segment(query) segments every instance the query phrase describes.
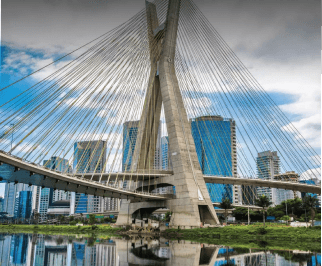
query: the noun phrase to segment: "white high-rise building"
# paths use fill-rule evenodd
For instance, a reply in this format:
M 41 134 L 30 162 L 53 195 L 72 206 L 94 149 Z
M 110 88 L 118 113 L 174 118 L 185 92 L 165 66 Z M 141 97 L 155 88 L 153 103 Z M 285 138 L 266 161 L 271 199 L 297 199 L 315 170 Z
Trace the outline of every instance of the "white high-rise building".
M 297 191 L 288 190 L 282 189 L 275 189 L 275 204 L 278 205 L 282 203 L 284 201 L 289 199 L 293 199 L 299 197 L 301 197 L 301 193 Z M 275 175 L 274 179 L 279 180 L 286 182 L 298 182 L 299 178 L 299 176 L 296 172 L 292 171 L 289 171 L 283 174 Z
M 274 180 L 274 176 L 279 174 L 280 172 L 280 161 L 276 151 L 265 151 L 259 153 L 256 161 L 257 167 L 257 172 L 258 178 L 263 179 L 269 179 Z M 257 192 L 258 196 L 265 195 L 266 195 L 273 204 L 274 205 L 276 205 L 276 189 L 270 188 L 258 187 Z

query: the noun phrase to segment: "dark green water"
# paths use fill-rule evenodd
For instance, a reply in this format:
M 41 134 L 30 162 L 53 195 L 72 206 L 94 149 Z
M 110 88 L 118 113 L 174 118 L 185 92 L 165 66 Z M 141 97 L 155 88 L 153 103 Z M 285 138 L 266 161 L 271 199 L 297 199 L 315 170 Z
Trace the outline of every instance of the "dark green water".
M 146 238 L 139 238 L 125 239 L 119 238 L 103 239 L 83 237 L 54 236 L 31 234 L 0 234 L 0 265 L 26 265 L 34 266 L 49 265 L 56 266 L 65 265 L 78 266 L 82 265 L 87 266 L 91 265 L 102 266 L 166 265 L 171 266 L 209 265 L 213 266 L 226 265 L 235 265 L 242 266 L 251 265 L 302 266 L 321 265 L 321 254 L 316 252 L 296 250 L 267 250 L 243 248 L 237 248 L 218 245 L 212 245 L 180 240 L 173 240 Z

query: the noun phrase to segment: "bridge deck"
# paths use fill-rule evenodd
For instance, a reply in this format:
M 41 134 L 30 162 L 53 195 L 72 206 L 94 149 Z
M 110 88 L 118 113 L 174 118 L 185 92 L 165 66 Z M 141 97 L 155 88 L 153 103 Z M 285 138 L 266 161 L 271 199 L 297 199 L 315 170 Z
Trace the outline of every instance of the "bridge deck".
M 0 152 L 0 161 L 2 165 L 4 163 L 13 166 L 12 175 L 7 179 L 2 180 L 4 181 L 22 183 L 33 185 L 41 186 L 63 190 L 90 194 L 100 196 L 113 197 L 143 200 L 163 200 L 167 198 L 167 196 L 163 195 L 141 192 L 135 192 L 123 189 L 123 188 L 112 187 L 95 181 L 91 181 L 87 179 L 60 173 L 38 165 L 27 162 L 9 155 L 3 152 Z
M 229 177 L 208 176 L 204 176 L 205 182 L 208 183 L 230 184 L 239 185 L 249 185 L 261 187 L 277 188 L 290 190 L 297 191 L 313 193 L 321 195 L 321 187 L 316 185 L 310 185 L 302 183 L 293 182 L 279 181 L 268 180 L 258 179 L 249 179 Z
M 0 152 L 0 163 L 4 163 L 13 166 L 16 170 L 24 170 L 29 172 L 29 177 L 20 177 L 16 174 L 6 181 L 11 182 L 15 181 L 28 184 L 55 188 L 64 190 L 103 196 L 110 196 L 124 198 L 133 198 L 155 200 L 164 200 L 169 196 L 136 191 L 136 192 L 123 189 L 124 188 L 115 187 L 97 182 L 101 177 L 101 181 L 111 181 L 138 180 L 140 181 L 157 178 L 157 182 L 162 182 L 172 175 L 172 171 L 146 171 L 113 173 L 83 174 L 78 174 L 74 175 L 61 173 L 36 164 L 30 163 L 1 151 Z M 285 189 L 310 193 L 321 194 L 321 187 L 319 186 L 300 183 L 281 181 L 254 179 L 249 179 L 229 177 L 208 176 L 204 176 L 205 182 L 210 183 L 244 185 Z M 46 178 L 36 177 L 38 175 Z

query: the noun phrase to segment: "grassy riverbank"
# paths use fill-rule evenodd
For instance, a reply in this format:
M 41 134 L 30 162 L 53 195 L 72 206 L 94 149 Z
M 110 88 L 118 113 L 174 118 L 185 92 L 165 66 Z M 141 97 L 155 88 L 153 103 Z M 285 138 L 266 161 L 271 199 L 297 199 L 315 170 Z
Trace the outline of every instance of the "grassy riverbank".
M 225 239 L 223 238 L 236 239 L 266 239 L 264 238 L 270 239 L 293 240 L 316 241 L 321 241 L 321 226 L 311 227 L 301 227 L 279 226 L 266 226 L 264 227 L 260 225 L 251 225 L 247 226 L 231 226 L 211 228 L 185 229 L 187 230 L 167 229 L 164 234 L 167 235 L 179 235 L 183 237 L 197 237 L 218 238 Z
M 162 233 L 162 236 L 167 238 L 174 239 L 178 238 L 206 243 L 218 244 L 225 243 L 226 245 L 240 243 L 242 248 L 245 245 L 250 246 L 252 242 L 256 246 L 263 244 L 264 246 L 269 243 L 269 249 L 277 249 L 286 247 L 290 249 L 300 249 L 307 250 L 312 249 L 316 250 L 321 248 L 321 227 L 300 227 L 296 228 L 283 226 L 267 226 L 265 227 L 257 225 L 250 226 L 230 226 L 214 228 L 186 229 L 188 230 L 169 229 Z
M 98 233 L 111 234 L 109 235 L 115 234 L 119 231 L 123 231 L 123 229 L 118 228 L 114 228 L 109 225 L 95 225 L 81 226 L 59 225 L 0 225 L 0 233 L 27 233 L 50 234 L 87 234 Z
M 182 239 L 196 242 L 235 247 L 236 248 L 245 248 L 275 250 L 308 250 L 318 252 L 321 248 L 321 227 L 305 228 L 295 228 L 283 226 L 267 226 L 265 227 L 257 225 L 252 226 L 230 226 L 218 228 L 205 228 L 185 230 L 169 229 L 162 233 L 162 237 L 175 240 Z M 119 235 L 125 229 L 115 228 L 108 225 L 88 226 L 49 225 L 0 225 L 0 233 L 6 233 L 10 234 L 23 233 L 55 235 L 80 236 L 100 239 L 104 239 Z

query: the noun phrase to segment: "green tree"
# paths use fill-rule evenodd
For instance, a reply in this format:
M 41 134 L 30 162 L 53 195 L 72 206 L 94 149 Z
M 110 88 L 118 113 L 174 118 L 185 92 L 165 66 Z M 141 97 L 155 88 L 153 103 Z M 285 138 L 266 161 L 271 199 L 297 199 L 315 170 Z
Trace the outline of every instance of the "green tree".
M 287 225 L 291 219 L 290 216 L 286 215 L 285 215 L 281 217 L 281 220 L 283 220 L 287 222 Z
M 65 216 L 61 215 L 60 214 L 59 219 L 60 223 L 64 223 L 65 219 Z
M 237 220 L 242 220 L 247 219 L 248 212 L 247 208 L 243 207 L 237 207 L 233 210 L 232 214 L 236 219 Z
M 262 208 L 263 218 L 263 223 L 265 227 L 265 208 L 268 208 L 271 204 L 271 202 L 270 202 L 268 197 L 265 195 L 263 195 L 257 199 L 256 200 L 256 205 Z
M 171 219 L 172 212 L 168 211 L 167 213 L 166 211 L 165 218 L 164 216 L 163 221 L 168 222 L 170 222 L 170 217 Z
M 89 224 L 93 225 L 93 223 L 94 225 L 97 221 L 95 217 L 95 214 L 90 214 L 89 217 Z
M 227 198 L 223 198 L 221 203 L 220 204 L 220 208 L 224 209 L 225 211 L 225 219 L 227 225 L 227 218 L 228 214 L 227 211 L 228 209 L 232 209 L 232 206 L 230 200 Z
M 56 244 L 59 245 L 61 245 L 64 241 L 64 240 L 60 235 L 56 240 Z
M 272 216 L 274 216 L 276 219 L 277 220 L 281 217 L 285 215 L 285 212 L 281 210 L 278 208 L 273 207 L 269 207 L 267 210 L 267 215 Z
M 34 221 L 37 225 L 38 224 L 40 215 L 39 213 L 35 211 L 34 214 Z
M 306 195 L 303 201 L 304 208 L 309 209 L 311 212 L 311 225 L 314 226 L 314 224 L 315 210 L 319 203 L 317 198 L 311 195 Z

